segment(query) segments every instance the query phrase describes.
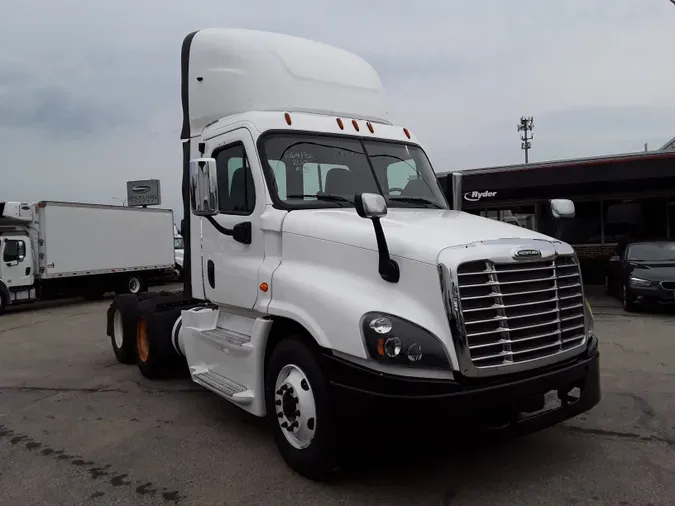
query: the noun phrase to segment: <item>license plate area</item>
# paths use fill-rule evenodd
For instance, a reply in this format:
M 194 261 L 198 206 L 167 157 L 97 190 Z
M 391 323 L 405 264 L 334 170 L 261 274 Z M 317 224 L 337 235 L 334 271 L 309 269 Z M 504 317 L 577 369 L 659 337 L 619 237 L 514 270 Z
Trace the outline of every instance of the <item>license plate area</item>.
M 581 387 L 575 386 L 569 389 L 556 389 L 550 390 L 543 395 L 543 399 L 541 399 L 535 404 L 538 404 L 538 409 L 526 409 L 519 410 L 517 415 L 518 421 L 526 420 L 573 404 L 579 400 L 581 396 Z

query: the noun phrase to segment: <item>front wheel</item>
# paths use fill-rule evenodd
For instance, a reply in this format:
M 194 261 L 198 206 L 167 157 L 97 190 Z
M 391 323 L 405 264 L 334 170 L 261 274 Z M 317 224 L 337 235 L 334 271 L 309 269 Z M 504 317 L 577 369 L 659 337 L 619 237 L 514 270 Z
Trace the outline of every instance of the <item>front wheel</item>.
M 290 337 L 282 340 L 273 351 L 268 364 L 265 381 L 267 413 L 280 454 L 292 470 L 309 479 L 319 481 L 327 479 L 338 466 L 336 435 L 336 429 L 328 387 L 314 352 L 298 338 Z
M 627 288 L 624 283 L 622 290 L 622 300 L 624 309 L 628 312 L 635 312 L 637 309 L 637 305 L 635 301 L 633 296 Z

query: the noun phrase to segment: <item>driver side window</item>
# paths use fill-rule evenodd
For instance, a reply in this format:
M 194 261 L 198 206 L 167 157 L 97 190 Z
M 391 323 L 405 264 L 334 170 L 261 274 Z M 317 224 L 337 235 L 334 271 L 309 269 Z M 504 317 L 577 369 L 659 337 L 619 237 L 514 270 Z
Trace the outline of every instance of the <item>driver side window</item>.
M 9 239 L 5 241 L 5 246 L 3 254 L 3 262 L 22 262 L 26 255 L 26 249 L 25 242 L 21 240 L 15 240 Z

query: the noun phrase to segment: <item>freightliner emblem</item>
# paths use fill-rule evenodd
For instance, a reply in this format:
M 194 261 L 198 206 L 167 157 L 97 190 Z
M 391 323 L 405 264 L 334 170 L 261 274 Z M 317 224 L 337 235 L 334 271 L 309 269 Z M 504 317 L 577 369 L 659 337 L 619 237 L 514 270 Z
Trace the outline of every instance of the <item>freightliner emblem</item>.
M 522 249 L 515 252 L 514 257 L 519 258 L 529 258 L 540 257 L 541 255 L 541 251 L 536 249 Z

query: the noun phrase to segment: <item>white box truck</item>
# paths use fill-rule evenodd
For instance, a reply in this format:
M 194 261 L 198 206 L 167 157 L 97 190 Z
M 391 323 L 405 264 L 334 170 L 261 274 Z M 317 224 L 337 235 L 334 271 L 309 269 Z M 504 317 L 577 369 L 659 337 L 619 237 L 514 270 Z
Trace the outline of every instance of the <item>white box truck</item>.
M 192 380 L 256 416 L 268 418 L 281 455 L 292 469 L 311 479 L 327 479 L 340 462 L 341 416 L 394 410 L 386 425 L 409 413 L 429 422 L 443 416 L 469 425 L 525 433 L 556 424 L 590 409 L 600 401 L 599 351 L 575 253 L 569 244 L 527 229 L 450 209 L 422 145 L 408 128 L 391 122 L 377 72 L 360 57 L 332 46 L 286 35 L 235 29 L 202 29 L 187 36 L 182 45 L 183 181 L 185 260 L 183 296 L 119 295 L 108 308 L 107 331 L 118 360 L 136 364 L 147 378 L 159 378 L 188 367 Z M 551 213 L 562 220 L 575 214 L 572 201 L 551 201 Z M 448 427 L 446 437 L 462 438 L 465 433 Z
M 113 206 L 67 202 L 41 201 L 36 203 L 16 202 L 0 202 L 0 310 L 6 306 L 62 296 L 84 296 L 90 299 L 100 298 L 108 291 L 119 293 L 139 293 L 146 290 L 150 279 L 172 273 L 175 264 L 173 242 L 173 210 Z

